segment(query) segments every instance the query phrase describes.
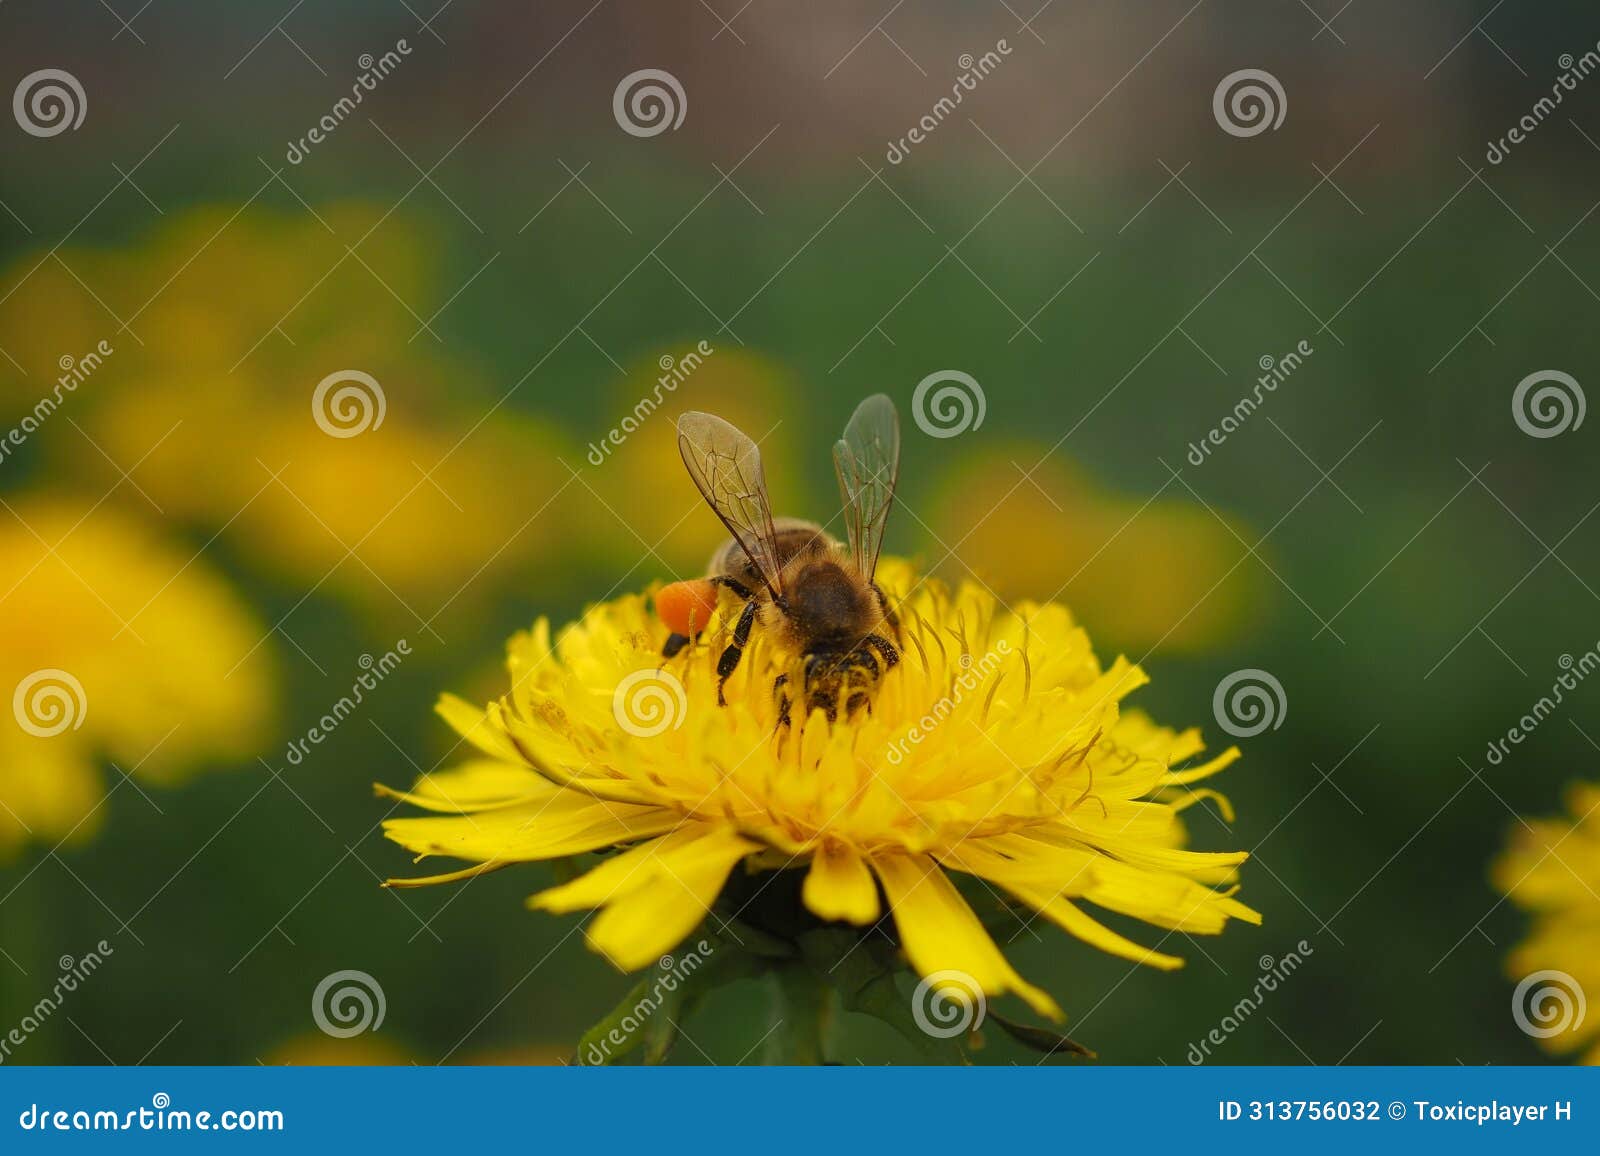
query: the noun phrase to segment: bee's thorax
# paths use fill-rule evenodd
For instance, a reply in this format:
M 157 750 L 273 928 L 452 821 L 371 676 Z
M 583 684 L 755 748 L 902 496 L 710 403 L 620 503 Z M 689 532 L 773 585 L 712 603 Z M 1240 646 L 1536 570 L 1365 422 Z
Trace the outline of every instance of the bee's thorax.
M 795 650 L 805 653 L 825 653 L 854 649 L 863 637 L 877 629 L 882 621 L 881 608 L 872 587 L 858 576 L 846 561 L 835 556 L 798 558 L 785 574 L 781 629 L 787 635 Z

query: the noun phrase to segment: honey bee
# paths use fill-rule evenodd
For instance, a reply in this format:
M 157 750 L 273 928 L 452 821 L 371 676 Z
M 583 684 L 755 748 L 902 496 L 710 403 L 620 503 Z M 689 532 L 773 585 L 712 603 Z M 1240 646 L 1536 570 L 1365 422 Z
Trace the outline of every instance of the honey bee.
M 844 505 L 848 547 L 833 539 L 815 522 L 772 515 L 759 448 L 752 439 L 723 419 L 701 412 L 686 412 L 677 421 L 679 450 L 691 479 L 732 536 L 713 556 L 706 578 L 670 584 L 656 595 L 657 613 L 672 632 L 662 653 L 669 659 L 679 653 L 708 621 L 723 590 L 744 603 L 717 665 L 719 705 L 726 705 L 722 687 L 738 666 L 756 624 L 784 650 L 799 655 L 804 711 L 821 710 L 831 720 L 870 705 L 871 695 L 882 675 L 900 661 L 900 651 L 888 635 L 898 633 L 896 618 L 873 577 L 898 476 L 900 438 L 897 412 L 888 396 L 877 393 L 859 404 L 832 452 Z M 791 699 L 787 672 L 775 680 L 780 727 L 789 721 Z

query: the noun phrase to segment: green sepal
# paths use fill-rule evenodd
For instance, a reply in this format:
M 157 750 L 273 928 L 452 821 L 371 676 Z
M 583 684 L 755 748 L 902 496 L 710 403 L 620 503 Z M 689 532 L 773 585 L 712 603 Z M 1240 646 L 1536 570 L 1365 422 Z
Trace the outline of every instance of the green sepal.
M 585 1032 L 578 1042 L 573 1063 L 582 1066 L 599 1066 L 619 1063 L 645 1042 L 644 1028 L 649 1017 L 638 1021 L 630 1031 L 625 1024 L 640 1001 L 648 997 L 651 981 L 647 979 L 637 983 L 609 1013 Z M 612 1040 L 613 1031 L 621 1038 Z
M 836 990 L 841 1009 L 871 1016 L 887 1024 L 924 1056 L 943 1058 L 966 1063 L 959 1041 L 933 1037 L 919 1027 L 912 1012 L 911 1002 L 898 988 L 894 976 L 905 967 L 898 949 L 885 939 L 838 927 L 825 927 L 804 934 L 799 942 L 808 964 Z
M 1011 1037 L 1028 1048 L 1043 1053 L 1047 1056 L 1061 1054 L 1096 1060 L 1097 1053 L 1066 1036 L 1055 1031 L 1019 1022 L 989 1010 L 985 1019 L 996 1023 Z
M 712 989 L 729 982 L 758 975 L 763 968 L 760 960 L 738 949 L 737 945 L 724 942 L 695 970 L 675 979 L 673 988 L 667 988 L 659 975 L 647 975 L 603 1018 L 581 1036 L 573 1062 L 582 1066 L 619 1064 L 643 1047 L 640 1061 L 646 1064 L 659 1064 L 664 1060 L 680 1036 L 680 1025 Z

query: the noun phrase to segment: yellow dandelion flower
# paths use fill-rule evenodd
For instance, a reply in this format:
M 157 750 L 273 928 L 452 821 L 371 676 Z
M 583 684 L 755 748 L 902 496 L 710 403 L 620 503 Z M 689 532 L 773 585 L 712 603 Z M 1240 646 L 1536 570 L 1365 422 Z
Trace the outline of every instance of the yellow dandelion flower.
M 909 966 L 942 985 L 954 974 L 983 996 L 1016 993 L 1037 1012 L 1060 1020 L 1059 1005 L 1009 963 L 956 881 L 1021 906 L 1108 953 L 1166 970 L 1183 960 L 1128 939 L 1089 913 L 1084 902 L 1170 930 L 1217 934 L 1231 918 L 1260 922 L 1230 886 L 1246 853 L 1186 851 L 1179 811 L 1206 793 L 1188 789 L 1236 760 L 1236 748 L 1184 770 L 1172 766 L 1202 750 L 1198 731 L 1173 732 L 1120 705 L 1147 677 L 1124 658 L 1104 666 L 1067 610 L 1056 604 L 1001 607 L 979 587 L 920 580 L 904 562 L 884 560 L 877 578 L 902 621 L 905 658 L 879 684 L 871 709 L 830 721 L 820 709 L 782 725 L 772 685 L 792 660 L 757 636 L 717 704 L 717 641 L 732 625 L 725 605 L 697 643 L 670 661 L 660 657 L 666 632 L 640 594 L 597 605 L 556 637 L 544 620 L 509 642 L 510 692 L 482 710 L 447 695 L 439 712 L 482 756 L 392 796 L 441 815 L 387 820 L 388 837 L 420 855 L 471 860 L 467 869 L 399 884 L 443 882 L 518 863 L 620 848 L 588 872 L 530 898 L 530 907 L 556 913 L 598 909 L 586 932 L 589 944 L 624 972 L 644 968 L 675 948 L 719 905 L 709 927 L 782 940 L 794 927 L 770 920 L 763 896 L 787 892 L 779 877 L 792 879 L 809 923 L 891 928 Z
M 275 715 L 276 681 L 271 657 L 257 645 L 268 629 L 204 561 L 156 536 L 138 521 L 88 501 L 9 497 L 0 509 L 0 691 L 8 696 L 9 711 L 0 727 L 0 857 L 30 839 L 46 842 L 87 837 L 104 816 L 103 800 L 114 784 L 101 769 L 106 760 L 143 782 L 171 782 L 209 759 L 243 760 L 260 747 Z
M 593 468 L 584 478 L 604 500 L 599 547 L 614 561 L 631 564 L 638 537 L 648 541 L 668 566 L 687 572 L 698 566 L 720 545 L 727 533 L 715 519 L 703 517 L 691 498 L 642 504 L 633 497 L 659 486 L 663 478 L 678 477 L 683 469 L 673 414 L 688 406 L 712 412 L 758 434 L 764 452 L 775 461 L 789 457 L 797 422 L 791 417 L 778 421 L 770 415 L 794 411 L 801 387 L 776 361 L 742 348 L 684 343 L 664 346 L 661 355 L 631 366 L 610 390 L 605 410 L 612 427 L 589 437 L 582 460 Z M 782 479 L 774 479 L 775 498 L 783 503 Z M 627 510 L 626 529 L 611 511 Z
M 1491 869 L 1495 887 L 1535 917 L 1531 933 L 1506 958 L 1506 974 L 1519 982 L 1512 1008 L 1518 1024 L 1548 1052 L 1565 1055 L 1584 1049 L 1582 1063 L 1600 1065 L 1600 1017 L 1583 1014 L 1588 997 L 1600 995 L 1600 881 L 1600 784 L 1579 782 L 1568 788 L 1567 808 L 1571 818 L 1536 819 L 1518 824 L 1513 830 L 1506 849 Z
M 44 382 L 61 380 L 82 436 L 72 430 L 29 446 L 53 477 L 104 490 L 119 481 L 119 469 L 138 461 L 140 490 L 203 540 L 215 533 L 254 570 L 343 598 L 379 622 L 411 620 L 443 612 L 470 618 L 555 541 L 589 544 L 593 507 L 563 462 L 577 468 L 580 452 L 551 422 L 500 406 L 508 391 L 431 339 L 412 345 L 419 319 L 404 302 L 426 302 L 439 283 L 440 250 L 432 233 L 384 206 L 339 202 L 310 214 L 284 214 L 256 206 L 209 206 L 176 213 L 126 248 L 71 245 L 56 263 L 28 253 L 3 275 L 29 284 L 0 314 L 0 343 L 29 376 L 0 375 L 0 432 L 32 414 Z M 142 302 L 137 339 L 108 330 L 104 310 L 82 287 L 92 283 L 111 301 Z M 360 260 L 349 260 L 342 240 L 361 245 Z M 116 390 L 94 384 L 114 373 Z
M 1236 568 L 1243 544 L 1260 536 L 1229 514 L 1227 523 L 1179 491 L 1162 497 L 1117 493 L 1099 484 L 1084 470 L 1049 456 L 1049 445 L 1020 442 L 980 452 L 944 471 L 929 517 L 940 541 L 954 542 L 962 573 L 976 574 L 1005 599 L 1020 591 L 1061 589 L 1099 633 L 1133 649 L 1161 646 L 1163 652 L 1208 653 L 1258 630 L 1273 597 L 1253 568 Z M 1023 485 L 1016 463 L 1042 462 Z M 1026 551 L 1012 548 L 1019 540 L 1029 543 Z

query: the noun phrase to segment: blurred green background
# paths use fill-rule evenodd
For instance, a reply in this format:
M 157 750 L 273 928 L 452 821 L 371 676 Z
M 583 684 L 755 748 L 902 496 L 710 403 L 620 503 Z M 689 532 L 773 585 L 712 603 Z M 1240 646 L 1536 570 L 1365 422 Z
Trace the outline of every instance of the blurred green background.
M 588 601 L 696 572 L 719 534 L 677 464 L 668 416 L 708 408 L 762 434 L 775 504 L 802 515 L 836 508 L 827 447 L 860 396 L 883 389 L 909 414 L 916 383 L 939 369 L 971 373 L 987 399 L 982 426 L 939 439 L 910 426 L 889 548 L 1013 598 L 1058 596 L 1076 609 L 1105 657 L 1126 652 L 1153 675 L 1138 705 L 1223 747 L 1211 693 L 1235 669 L 1267 669 L 1285 688 L 1286 713 L 1220 781 L 1238 817 L 1189 812 L 1197 847 L 1255 850 L 1242 891 L 1266 924 L 1166 946 L 1190 959 L 1178 974 L 1136 970 L 1052 931 L 1007 946 L 1023 972 L 1061 997 L 1072 1033 L 1114 1063 L 1177 1063 L 1254 985 L 1262 960 L 1310 943 L 1309 962 L 1214 1052 L 1213 1063 L 1508 1063 L 1542 1058 L 1512 1019 L 1503 958 L 1527 924 L 1486 879 L 1516 815 L 1556 812 L 1565 783 L 1595 774 L 1600 722 L 1587 684 L 1498 766 L 1484 753 L 1600 635 L 1594 425 L 1536 439 L 1512 418 L 1516 384 L 1541 369 L 1592 383 L 1600 360 L 1600 80 L 1585 80 L 1499 165 L 1484 155 L 1600 36 L 1589 5 L 1476 7 L 1310 3 L 996 4 L 548 3 L 150 4 L 15 3 L 0 10 L 0 79 L 65 68 L 88 98 L 82 126 L 47 138 L 0 126 L 0 428 L 13 429 L 102 340 L 113 350 L 0 465 L 0 669 L 6 689 L 37 668 L 71 670 L 85 687 L 82 727 L 48 740 L 8 730 L 0 745 L 0 1030 L 21 1020 L 54 982 L 56 963 L 107 939 L 116 953 L 7 1063 L 552 1062 L 628 988 L 561 920 L 522 910 L 545 869 L 508 870 L 450 889 L 379 891 L 411 864 L 380 836 L 372 780 L 404 786 L 450 749 L 436 694 L 494 695 L 504 636 L 542 614 L 563 622 Z M 308 1014 L 315 981 L 345 967 L 377 976 L 388 999 L 383 1029 L 347 1041 L 324 1037 Z M 763 992 L 730 987 L 693 1023 L 678 1060 L 738 1062 L 766 1030 Z M 356 437 L 327 437 L 310 412 L 318 381 L 354 367 L 382 383 L 384 422 Z M 623 132 L 611 102 L 624 75 L 664 68 L 687 95 L 682 126 L 651 137 Z M 1222 131 L 1211 98 L 1224 75 L 1266 69 L 1286 93 L 1283 124 L 1246 138 Z M 412 654 L 298 766 L 284 751 L 402 637 Z M 1305 341 L 1314 351 L 1202 465 L 1187 457 L 1274 359 Z M 588 452 L 699 341 L 715 350 L 621 446 L 593 465 Z M 1002 39 L 1003 61 L 897 165 L 885 152 Z M 409 51 L 298 164 L 285 154 L 400 39 Z M 848 1024 L 849 1053 L 867 1062 L 912 1060 L 911 1048 L 867 1021 Z M 1002 1038 L 980 1060 L 1032 1062 Z

